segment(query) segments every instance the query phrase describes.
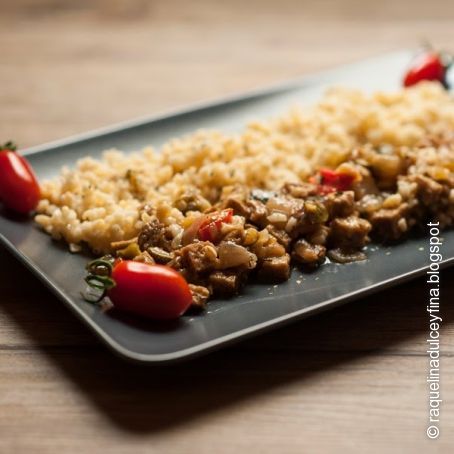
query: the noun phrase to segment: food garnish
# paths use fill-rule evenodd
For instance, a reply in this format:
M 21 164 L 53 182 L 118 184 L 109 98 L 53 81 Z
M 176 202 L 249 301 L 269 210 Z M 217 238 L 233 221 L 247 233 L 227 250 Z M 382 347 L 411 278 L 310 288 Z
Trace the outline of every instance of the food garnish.
M 100 292 L 96 299 L 86 298 L 88 302 L 99 302 L 107 295 L 114 307 L 125 312 L 129 312 L 155 320 L 170 320 L 178 318 L 188 309 L 192 301 L 191 291 L 183 276 L 168 266 L 145 263 L 129 260 L 115 260 L 111 257 L 91 261 L 87 267 L 88 274 L 85 279 L 86 283 L 92 288 Z
M 428 50 L 417 55 L 411 63 L 409 68 L 403 79 L 403 84 L 405 87 L 409 87 L 423 81 L 437 81 L 441 83 L 447 88 L 447 82 L 446 78 L 447 72 L 453 61 L 452 56 L 448 54 L 442 54 L 432 50 Z
M 27 214 L 35 210 L 40 199 L 40 188 L 36 177 L 30 165 L 27 160 L 16 152 L 17 146 L 10 141 L 0 146 L 0 201 L 9 209 L 22 214 Z

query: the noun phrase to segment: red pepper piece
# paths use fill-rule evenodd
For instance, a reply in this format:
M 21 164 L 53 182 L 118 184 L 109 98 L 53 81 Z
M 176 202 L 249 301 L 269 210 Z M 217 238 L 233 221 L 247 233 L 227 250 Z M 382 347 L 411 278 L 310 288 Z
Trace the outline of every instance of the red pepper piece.
M 321 185 L 333 188 L 338 191 L 345 191 L 350 189 L 354 181 L 355 177 L 348 173 L 338 172 L 328 169 L 320 169 L 321 181 Z
M 203 241 L 208 241 L 215 242 L 220 231 L 222 227 L 222 223 L 231 223 L 233 216 L 233 209 L 228 208 L 222 211 L 211 214 L 202 224 L 199 228 L 198 233 L 198 238 Z

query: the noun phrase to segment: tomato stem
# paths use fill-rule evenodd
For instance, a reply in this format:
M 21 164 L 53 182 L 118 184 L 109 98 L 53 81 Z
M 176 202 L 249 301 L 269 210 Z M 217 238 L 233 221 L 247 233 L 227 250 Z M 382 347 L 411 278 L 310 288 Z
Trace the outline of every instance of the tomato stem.
M 114 257 L 108 255 L 92 261 L 87 264 L 86 268 L 88 272 L 87 276 L 84 279 L 86 283 L 90 288 L 101 292 L 99 296 L 94 299 L 90 295 L 82 294 L 83 298 L 88 302 L 96 304 L 100 302 L 106 295 L 108 291 L 117 285 L 111 276 L 113 268 Z
M 92 261 L 87 264 L 86 269 L 89 273 L 101 276 L 110 276 L 113 269 L 113 265 L 114 259 L 112 256 L 108 255 Z
M 14 142 L 10 141 L 9 141 L 2 145 L 0 145 L 0 150 L 4 150 L 15 151 L 17 150 L 17 146 Z

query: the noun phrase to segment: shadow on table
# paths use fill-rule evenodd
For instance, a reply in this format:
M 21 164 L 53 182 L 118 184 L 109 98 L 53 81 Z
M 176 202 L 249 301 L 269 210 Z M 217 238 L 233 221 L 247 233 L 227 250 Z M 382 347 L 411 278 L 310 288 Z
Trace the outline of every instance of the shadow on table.
M 210 416 L 227 407 L 243 403 L 256 395 L 270 392 L 279 387 L 298 382 L 301 387 L 327 372 L 374 354 L 411 355 L 425 355 L 425 344 L 412 345 L 412 339 L 427 331 L 427 288 L 423 279 L 415 281 L 296 323 L 195 360 L 167 367 L 147 367 L 126 362 L 111 354 L 25 269 L 0 249 L 0 268 L 4 270 L 0 280 L 0 291 L 9 291 L 13 296 L 1 304 L 1 308 L 30 339 L 40 352 L 52 360 L 102 414 L 122 430 L 134 433 L 158 432 L 193 421 L 197 418 Z M 454 269 L 444 271 L 443 279 L 445 296 L 453 291 Z M 454 307 L 444 304 L 443 309 L 443 327 L 454 322 Z M 27 287 L 18 284 L 27 278 Z M 16 281 L 18 290 L 12 291 Z

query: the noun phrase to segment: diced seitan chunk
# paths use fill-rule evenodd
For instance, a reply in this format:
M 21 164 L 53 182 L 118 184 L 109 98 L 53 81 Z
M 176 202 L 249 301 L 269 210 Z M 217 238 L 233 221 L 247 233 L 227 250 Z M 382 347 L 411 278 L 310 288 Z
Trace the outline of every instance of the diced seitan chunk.
M 270 282 L 281 282 L 289 279 L 290 275 L 290 257 L 288 253 L 279 257 L 272 257 L 264 259 L 260 266 L 258 274 L 260 279 Z

